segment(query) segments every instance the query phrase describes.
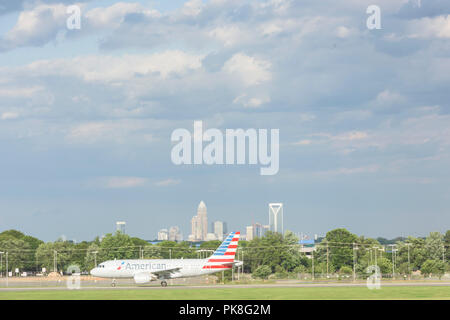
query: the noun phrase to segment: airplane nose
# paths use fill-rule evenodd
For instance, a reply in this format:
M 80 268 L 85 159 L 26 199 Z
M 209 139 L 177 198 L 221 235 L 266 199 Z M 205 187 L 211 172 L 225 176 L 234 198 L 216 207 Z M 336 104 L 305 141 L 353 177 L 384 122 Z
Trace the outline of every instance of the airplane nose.
M 91 275 L 94 276 L 98 276 L 98 268 L 93 268 L 90 272 Z

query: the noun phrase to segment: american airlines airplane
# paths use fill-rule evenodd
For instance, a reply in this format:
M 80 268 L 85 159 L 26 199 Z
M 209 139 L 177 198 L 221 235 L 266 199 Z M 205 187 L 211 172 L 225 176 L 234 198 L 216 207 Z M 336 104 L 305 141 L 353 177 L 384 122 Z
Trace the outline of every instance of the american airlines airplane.
M 234 262 L 239 239 L 240 232 L 231 232 L 210 257 L 206 259 L 147 259 L 125 260 L 109 260 L 101 263 L 95 268 L 90 271 L 92 276 L 104 278 L 112 278 L 112 286 L 115 286 L 115 279 L 120 278 L 133 278 L 136 284 L 143 284 L 152 281 L 160 280 L 163 287 L 167 286 L 167 279 L 199 276 L 214 273 L 232 268 L 232 266 L 238 262 Z

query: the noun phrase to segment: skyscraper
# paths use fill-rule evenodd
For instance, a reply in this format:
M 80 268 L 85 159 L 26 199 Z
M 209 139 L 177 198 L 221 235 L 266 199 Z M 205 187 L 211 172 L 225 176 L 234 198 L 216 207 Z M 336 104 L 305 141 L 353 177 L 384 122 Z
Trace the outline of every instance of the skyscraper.
M 116 231 L 120 232 L 124 234 L 125 234 L 125 228 L 126 222 L 124 221 L 117 221 L 116 224 Z
M 247 226 L 246 229 L 246 240 L 249 241 L 253 240 L 254 238 L 254 231 L 253 226 Z
M 269 221 L 270 231 L 275 232 L 277 232 L 283 234 L 283 203 L 269 203 Z
M 181 241 L 182 239 L 182 235 L 179 227 L 177 226 L 171 226 L 168 233 L 168 239 L 171 241 Z
M 158 232 L 157 239 L 158 240 L 163 241 L 168 240 L 168 234 L 169 234 L 167 229 L 162 229 Z
M 206 240 L 207 235 L 208 231 L 207 216 L 207 209 L 205 204 L 202 200 L 198 207 L 197 211 L 197 215 L 192 218 L 191 223 L 191 235 L 189 238 L 193 240 Z
M 263 226 L 259 223 L 254 223 L 253 226 L 253 231 L 254 237 L 262 237 L 264 234 L 263 230 Z
M 223 240 L 224 236 L 224 225 L 222 221 L 215 221 L 213 224 L 213 230 L 215 235 L 218 240 Z
M 201 233 L 200 222 L 198 216 L 196 215 L 197 216 L 193 216 L 191 220 L 191 234 L 189 238 L 190 239 L 194 241 L 196 240 L 200 240 L 201 238 Z
M 199 217 L 201 228 L 201 239 L 204 240 L 205 240 L 208 232 L 207 213 L 207 209 L 205 204 L 202 200 L 198 206 L 197 215 Z

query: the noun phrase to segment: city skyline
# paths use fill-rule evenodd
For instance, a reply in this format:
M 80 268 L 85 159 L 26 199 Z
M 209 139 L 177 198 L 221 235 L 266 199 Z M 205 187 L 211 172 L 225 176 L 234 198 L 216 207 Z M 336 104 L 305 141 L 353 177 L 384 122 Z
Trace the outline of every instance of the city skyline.
M 41 237 L 47 241 L 53 241 L 62 237 L 63 236 L 69 239 L 91 240 L 97 236 L 102 237 L 108 233 L 112 233 L 120 228 L 130 235 L 139 237 L 148 240 L 157 240 L 159 232 L 163 230 L 167 233 L 167 240 L 169 240 L 169 230 L 174 227 L 178 228 L 181 235 L 181 239 L 185 241 L 190 239 L 187 237 L 183 237 L 183 229 L 191 230 L 192 226 L 192 220 L 181 224 L 175 225 L 168 228 L 158 228 L 153 235 L 146 232 L 141 234 L 134 233 L 132 224 L 130 226 L 132 234 L 126 231 L 125 227 L 129 223 L 126 221 L 116 221 L 114 231 L 108 228 L 100 232 L 96 233 L 90 238 L 85 239 L 73 236 L 66 236 L 66 234 L 59 234 L 54 238 Z M 240 222 L 233 224 L 238 227 L 233 228 L 239 231 L 245 236 L 248 227 L 252 227 L 253 234 L 257 236 L 263 236 L 266 230 L 270 230 L 270 211 L 268 217 L 266 213 L 267 225 L 264 221 L 264 214 L 259 215 L 260 219 L 254 222 L 254 214 L 248 216 L 247 222 Z M 323 237 L 328 230 L 325 230 L 324 233 L 317 232 L 313 230 L 306 231 L 298 229 L 296 225 L 291 228 L 287 227 L 284 231 L 288 230 L 294 232 L 294 234 L 300 235 L 301 234 L 307 238 Z M 421 237 L 425 237 L 430 231 L 423 234 L 417 233 L 394 233 L 391 235 L 387 235 L 380 233 L 371 234 L 370 237 L 380 237 L 389 239 L 392 238 L 412 236 Z M 226 221 L 224 221 L 223 217 L 218 217 L 214 215 L 218 218 L 211 222 L 213 226 L 215 222 L 221 222 L 227 225 Z M 202 200 L 197 208 L 197 213 L 201 202 L 207 208 L 203 200 Z M 214 227 L 212 227 L 210 231 L 210 233 L 214 233 Z M 20 227 L 15 229 L 23 231 Z M 353 231 L 358 234 L 363 234 L 356 231 Z M 338 226 L 340 227 L 347 228 L 346 226 Z M 188 212 L 185 217 L 188 218 Z M 255 225 L 257 229 L 255 231 Z
M 170 240 L 171 241 L 182 241 L 180 240 L 194 241 L 223 240 L 224 236 L 228 233 L 227 222 L 218 220 L 211 222 L 211 227 L 209 230 L 208 227 L 207 208 L 205 202 L 201 200 L 197 209 L 197 215 L 191 218 L 191 232 L 187 239 L 183 239 L 179 226 L 173 226 L 168 229 L 164 228 L 159 230 L 157 236 L 158 241 Z M 269 224 L 265 225 L 258 222 L 255 222 L 250 226 L 245 227 L 246 233 L 242 235 L 248 240 L 252 240 L 256 237 L 260 237 L 264 235 L 266 231 L 271 230 L 269 231 L 284 233 L 283 224 L 283 220 L 284 216 L 282 203 L 269 203 L 269 216 L 268 218 Z M 277 223 L 281 224 L 279 227 Z M 178 236 L 174 236 L 175 233 Z

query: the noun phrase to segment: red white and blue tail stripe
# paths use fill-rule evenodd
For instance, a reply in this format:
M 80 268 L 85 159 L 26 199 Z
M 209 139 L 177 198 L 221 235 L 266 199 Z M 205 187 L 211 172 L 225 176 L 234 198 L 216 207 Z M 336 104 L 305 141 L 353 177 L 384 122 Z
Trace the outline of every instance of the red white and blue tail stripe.
M 231 232 L 213 254 L 213 255 L 209 257 L 206 263 L 203 267 L 203 269 L 231 269 L 234 262 L 240 234 L 240 232 Z

